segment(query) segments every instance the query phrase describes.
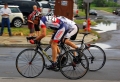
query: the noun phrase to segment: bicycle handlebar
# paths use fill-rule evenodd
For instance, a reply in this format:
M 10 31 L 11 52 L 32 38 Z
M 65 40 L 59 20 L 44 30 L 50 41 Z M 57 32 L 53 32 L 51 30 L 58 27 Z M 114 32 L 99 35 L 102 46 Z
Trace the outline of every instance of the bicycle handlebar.
M 26 37 L 27 41 L 29 40 L 33 40 L 37 37 L 32 37 L 34 36 L 30 37 Z M 48 45 L 50 44 L 45 44 L 40 42 L 39 40 L 36 44 L 39 45 Z
M 37 38 L 35 37 L 31 36 L 33 37 L 26 37 L 27 41 L 33 39 Z

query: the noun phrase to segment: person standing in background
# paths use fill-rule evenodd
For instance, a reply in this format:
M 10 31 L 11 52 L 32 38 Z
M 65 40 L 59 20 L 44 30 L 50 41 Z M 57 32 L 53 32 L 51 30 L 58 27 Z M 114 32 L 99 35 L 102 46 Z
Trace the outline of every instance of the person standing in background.
M 31 15 L 32 19 L 32 20 L 34 24 L 34 28 L 37 36 L 39 36 L 40 32 L 39 23 L 40 19 L 39 21 L 39 17 L 41 14 L 36 5 L 34 5 L 33 8 L 34 11 L 31 13 L 32 17 Z
M 27 22 L 28 21 L 27 25 L 28 23 L 28 28 L 30 31 L 29 37 L 34 36 L 34 24 L 31 18 L 31 14 L 32 15 L 31 13 L 28 17 L 28 18 Z
M 4 27 L 5 23 L 6 23 L 8 28 L 9 36 L 12 36 L 10 26 L 10 22 L 9 17 L 11 13 L 11 9 L 7 7 L 9 6 L 7 5 L 9 4 L 5 3 L 3 8 L 1 8 L 0 13 L 1 17 L 2 15 L 2 19 L 1 22 L 2 20 L 2 25 L 0 35 L 1 37 L 3 35 Z

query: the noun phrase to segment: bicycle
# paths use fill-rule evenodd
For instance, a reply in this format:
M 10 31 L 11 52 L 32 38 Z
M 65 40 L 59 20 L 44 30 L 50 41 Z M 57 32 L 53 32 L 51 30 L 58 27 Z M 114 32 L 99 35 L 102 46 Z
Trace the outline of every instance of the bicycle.
M 46 64 L 44 56 L 45 56 L 47 60 L 49 60 L 50 63 L 52 63 L 51 57 L 47 54 L 46 53 L 45 51 L 47 50 L 49 46 L 45 49 L 42 49 L 41 45 L 42 45 L 39 41 L 36 45 L 35 49 L 25 49 L 19 53 L 16 59 L 16 68 L 19 73 L 24 77 L 29 78 L 33 78 L 39 76 L 47 66 L 47 64 Z M 80 52 L 80 50 L 78 49 L 68 49 L 70 50 L 63 49 L 66 51 L 62 54 L 61 54 L 56 58 L 58 58 L 57 63 L 58 61 L 57 70 L 52 70 L 57 72 L 60 71 L 66 78 L 71 79 L 78 79 L 83 77 L 87 72 L 89 68 L 89 65 L 87 57 L 83 54 L 85 53 Z M 73 61 L 74 58 L 77 58 L 72 54 L 75 53 L 77 54 L 79 58 L 79 62 L 75 63 L 77 62 Z M 32 39 L 30 38 L 30 37 L 26 39 L 28 40 Z M 66 60 L 63 59 L 66 58 Z M 61 43 L 60 45 L 62 46 Z
M 89 34 L 91 33 L 86 32 L 88 33 L 80 33 L 84 35 L 83 36 L 82 40 L 76 41 L 72 41 L 75 42 L 80 42 L 80 45 L 82 46 L 79 47 L 81 51 L 82 52 L 87 56 L 89 63 L 89 71 L 97 71 L 101 69 L 105 64 L 106 60 L 106 55 L 103 49 L 100 47 L 96 45 L 92 44 L 86 44 L 85 41 L 85 37 Z M 58 45 L 60 49 L 61 52 L 59 53 L 63 53 L 67 50 L 70 50 L 70 47 L 64 44 L 61 45 L 63 46 Z M 50 48 L 50 44 L 45 50 L 46 51 Z
M 106 55 L 103 49 L 100 47 L 96 45 L 92 44 L 86 44 L 84 38 L 85 40 L 85 36 L 86 36 L 91 33 L 80 33 L 83 34 L 83 37 L 81 41 L 73 41 L 76 42 L 80 42 L 80 46 L 81 44 L 80 48 L 85 55 L 87 56 L 89 63 L 89 71 L 97 71 L 101 69 L 105 64 L 106 60 Z

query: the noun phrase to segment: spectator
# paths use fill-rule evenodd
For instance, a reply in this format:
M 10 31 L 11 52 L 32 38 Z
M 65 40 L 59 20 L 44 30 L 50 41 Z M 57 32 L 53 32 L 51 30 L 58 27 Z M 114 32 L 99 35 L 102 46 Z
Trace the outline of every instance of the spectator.
M 34 24 L 32 20 L 33 19 L 29 19 L 31 18 L 31 13 L 28 17 L 28 27 L 30 31 L 30 32 L 29 36 L 32 37 L 30 36 L 34 36 Z
M 39 36 L 40 32 L 39 23 L 39 19 L 40 21 L 39 17 L 41 14 L 39 10 L 38 10 L 36 5 L 34 5 L 33 8 L 34 11 L 31 13 L 31 17 L 34 24 L 35 31 L 37 36 Z
M 8 28 L 9 36 L 12 36 L 10 26 L 10 22 L 9 17 L 11 13 L 11 11 L 9 7 L 8 9 L 8 5 L 9 4 L 5 3 L 3 8 L 1 8 L 0 13 L 0 14 L 2 17 L 2 24 L 0 36 L 4 35 L 3 34 L 4 28 L 5 23 L 6 23 Z

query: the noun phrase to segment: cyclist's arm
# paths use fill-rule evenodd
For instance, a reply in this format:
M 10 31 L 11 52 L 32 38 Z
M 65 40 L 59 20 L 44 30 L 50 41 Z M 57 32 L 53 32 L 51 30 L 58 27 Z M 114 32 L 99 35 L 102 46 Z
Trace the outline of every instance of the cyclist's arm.
M 41 33 L 36 39 L 36 40 L 40 40 L 46 36 L 46 27 L 44 23 L 40 20 Z

